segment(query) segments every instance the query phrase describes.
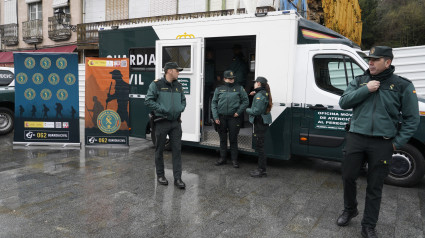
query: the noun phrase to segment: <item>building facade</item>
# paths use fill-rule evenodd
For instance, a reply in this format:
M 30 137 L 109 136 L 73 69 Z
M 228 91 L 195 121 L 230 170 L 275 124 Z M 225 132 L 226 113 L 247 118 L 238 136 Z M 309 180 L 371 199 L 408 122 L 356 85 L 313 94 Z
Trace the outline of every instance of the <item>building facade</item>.
M 0 66 L 13 66 L 13 52 L 25 51 L 32 52 L 38 51 L 45 52 L 72 52 L 76 50 L 77 37 L 77 33 L 57 22 L 54 16 L 54 10 L 61 9 L 65 14 L 63 24 L 68 25 L 76 25 L 82 23 L 83 0 L 0 0 L 0 33 L 1 41 Z

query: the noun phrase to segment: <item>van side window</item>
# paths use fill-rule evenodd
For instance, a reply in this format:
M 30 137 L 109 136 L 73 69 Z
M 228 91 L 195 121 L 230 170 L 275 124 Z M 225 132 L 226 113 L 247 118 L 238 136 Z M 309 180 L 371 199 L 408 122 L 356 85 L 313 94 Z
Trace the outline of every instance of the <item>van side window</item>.
M 184 69 L 184 71 L 189 71 L 191 68 L 191 46 L 171 46 L 167 47 L 163 47 L 162 58 L 163 64 L 161 65 L 166 65 L 164 64 L 171 61 L 173 62 L 177 62 L 178 65 Z
M 347 56 L 343 55 L 316 55 L 313 59 L 314 72 L 316 85 L 320 88 L 324 90 L 338 95 L 342 95 L 348 84 L 352 80 L 357 76 L 363 74 L 364 72 L 360 66 L 351 58 Z

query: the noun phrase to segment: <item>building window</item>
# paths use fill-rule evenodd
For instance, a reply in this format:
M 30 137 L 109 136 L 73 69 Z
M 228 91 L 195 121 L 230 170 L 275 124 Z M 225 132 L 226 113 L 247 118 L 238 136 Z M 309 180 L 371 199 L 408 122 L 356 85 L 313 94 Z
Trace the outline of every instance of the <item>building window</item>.
M 129 9 L 128 0 L 106 0 L 106 19 L 107 21 L 112 20 L 117 20 L 128 19 L 129 13 Z
M 42 3 L 40 2 L 35 2 L 37 3 L 32 3 L 28 4 L 29 10 L 29 20 L 37 20 L 37 19 L 41 20 L 42 18 Z
M 314 56 L 313 60 L 314 66 L 314 72 L 316 85 L 320 88 L 324 90 L 338 95 L 342 95 L 346 88 L 349 82 L 355 78 L 355 77 L 364 73 L 363 69 L 351 58 L 347 56 L 343 55 L 338 55 L 318 55 Z

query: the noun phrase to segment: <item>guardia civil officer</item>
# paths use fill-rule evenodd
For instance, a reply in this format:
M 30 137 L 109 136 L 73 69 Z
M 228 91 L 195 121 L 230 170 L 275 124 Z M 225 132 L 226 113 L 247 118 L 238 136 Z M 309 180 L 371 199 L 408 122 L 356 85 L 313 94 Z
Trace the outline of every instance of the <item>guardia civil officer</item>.
M 353 108 L 353 113 L 350 128 L 346 138 L 345 154 L 342 165 L 342 175 L 344 191 L 344 210 L 337 220 L 337 225 L 346 227 L 352 218 L 358 215 L 356 195 L 356 182 L 364 160 L 368 163 L 368 169 L 365 207 L 363 216 L 361 233 L 363 237 L 378 237 L 375 230 L 380 208 L 384 178 L 388 175 L 394 149 L 399 149 L 405 145 L 417 129 L 419 122 L 418 100 L 414 86 L 410 81 L 394 74 L 395 67 L 391 65 L 393 57 L 392 48 L 384 46 L 376 46 L 371 49 L 369 55 L 369 69 L 362 75 L 351 81 L 340 99 L 339 103 L 342 109 Z
M 179 72 L 183 70 L 174 62 L 167 62 L 164 67 L 164 77 L 153 81 L 150 85 L 145 100 L 145 104 L 155 113 L 155 136 L 156 140 L 155 147 L 155 160 L 157 179 L 158 183 L 162 185 L 168 185 L 168 181 L 165 177 L 164 170 L 163 151 L 165 146 L 167 134 L 169 137 L 172 150 L 172 156 L 174 183 L 178 188 L 183 189 L 185 188 L 185 184 L 181 178 L 182 173 L 181 150 L 181 144 L 182 130 L 180 117 L 186 106 L 186 99 L 182 90 L 182 85 L 177 81 L 179 74 Z
M 216 87 L 212 101 L 212 112 L 215 123 L 218 124 L 218 131 L 220 139 L 220 157 L 215 164 L 216 166 L 226 164 L 227 144 L 227 134 L 229 134 L 231 157 L 234 168 L 239 168 L 238 159 L 238 148 L 237 139 L 240 128 L 241 121 L 239 117 L 245 110 L 249 104 L 249 100 L 247 94 L 242 86 L 234 83 L 235 77 L 233 71 L 228 70 L 224 72 L 224 80 L 225 84 L 217 88 Z
M 266 78 L 262 77 L 257 77 L 254 84 L 254 91 L 249 94 L 254 96 L 252 106 L 246 110 L 249 115 L 249 120 L 253 125 L 254 132 L 253 136 L 256 141 L 256 147 L 258 154 L 258 168 L 250 172 L 251 177 L 266 177 L 267 175 L 266 169 L 267 159 L 265 155 L 264 146 L 265 134 L 272 120 L 270 112 L 272 107 L 272 99 L 269 86 Z

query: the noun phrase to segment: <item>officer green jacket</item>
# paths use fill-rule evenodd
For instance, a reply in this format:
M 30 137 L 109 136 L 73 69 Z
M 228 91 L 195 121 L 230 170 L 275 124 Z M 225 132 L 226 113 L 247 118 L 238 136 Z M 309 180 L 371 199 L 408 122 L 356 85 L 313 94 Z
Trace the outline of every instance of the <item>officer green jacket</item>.
M 266 114 L 266 110 L 269 102 L 268 95 L 268 94 L 264 89 L 259 91 L 254 95 L 254 97 L 251 108 L 247 108 L 247 110 L 246 110 L 249 115 L 249 120 L 251 124 L 254 124 L 254 120 L 256 116 L 261 116 L 264 124 L 271 124 L 272 122 L 272 118 L 270 113 Z
M 147 94 L 145 98 L 145 105 L 149 107 L 152 111 L 153 110 L 156 116 L 165 118 L 169 120 L 175 120 L 179 119 L 181 114 L 184 110 L 186 106 L 186 99 L 183 92 L 181 84 L 176 80 L 170 83 L 164 78 L 160 78 L 162 79 L 154 80 L 150 85 Z
M 405 145 L 417 129 L 420 120 L 419 116 L 418 101 L 415 89 L 412 83 L 408 80 L 393 74 L 395 69 L 393 65 L 390 68 L 379 74 L 374 76 L 367 70 L 364 75 L 358 76 L 352 80 L 338 102 L 342 109 L 346 109 L 353 108 L 353 114 L 350 127 L 350 132 L 373 136 L 380 136 L 393 138 L 393 143 L 397 149 Z M 371 93 L 367 87 L 367 83 L 372 80 L 380 81 L 380 86 L 378 91 Z M 401 125 L 399 128 L 399 121 Z
M 234 83 L 232 84 L 224 83 L 226 84 L 222 85 L 215 90 L 211 106 L 214 120 L 219 119 L 219 115 L 229 116 L 235 113 L 241 115 L 249 105 L 249 100 L 247 94 L 242 86 Z

